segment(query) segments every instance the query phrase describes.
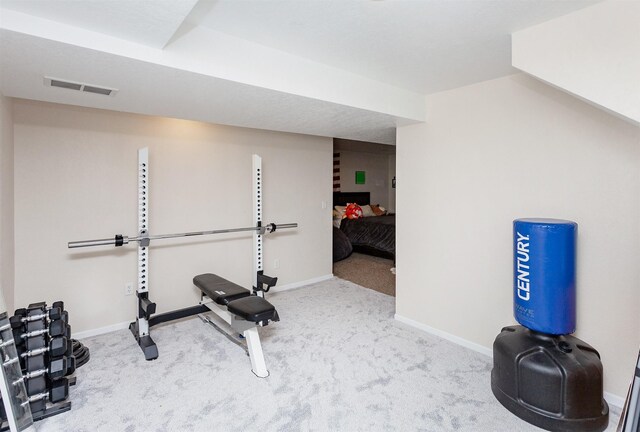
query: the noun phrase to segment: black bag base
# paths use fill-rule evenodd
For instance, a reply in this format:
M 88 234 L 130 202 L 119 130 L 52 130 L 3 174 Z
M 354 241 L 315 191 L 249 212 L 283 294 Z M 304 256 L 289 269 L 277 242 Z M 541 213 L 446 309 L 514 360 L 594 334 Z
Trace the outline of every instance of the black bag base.
M 493 394 L 504 407 L 523 420 L 546 430 L 562 432 L 603 432 L 608 425 L 609 409 L 603 397 L 602 366 L 598 352 L 592 347 L 579 339 L 569 335 L 561 336 L 548 335 L 532 331 L 522 326 L 504 327 L 493 344 L 493 359 L 494 365 L 491 375 L 491 385 Z

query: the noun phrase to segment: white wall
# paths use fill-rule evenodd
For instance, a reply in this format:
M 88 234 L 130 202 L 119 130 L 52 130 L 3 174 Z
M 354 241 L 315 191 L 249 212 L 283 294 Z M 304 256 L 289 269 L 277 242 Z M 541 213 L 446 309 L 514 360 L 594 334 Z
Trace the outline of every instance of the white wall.
M 133 319 L 136 311 L 135 296 L 124 296 L 124 284 L 136 278 L 136 246 L 67 250 L 68 241 L 111 237 L 116 234 L 135 235 L 137 226 L 137 148 L 148 146 L 150 150 L 150 234 L 157 234 L 252 226 L 251 154 L 258 153 L 263 157 L 264 218 L 266 222 L 299 222 L 299 229 L 276 233 L 265 240 L 265 273 L 279 277 L 279 286 L 331 275 L 331 227 L 330 206 L 322 210 L 322 201 L 331 202 L 332 140 L 324 138 L 221 126 L 189 121 L 127 114 L 68 106 L 16 100 L 14 107 L 15 135 L 15 224 L 16 304 L 62 299 L 69 308 L 74 332 L 93 329 Z M 248 287 L 252 277 L 252 238 L 250 232 L 179 240 L 155 241 L 150 251 L 150 296 L 161 312 L 196 304 L 198 295 L 190 280 L 198 273 L 213 272 Z M 274 270 L 274 259 L 279 259 L 281 268 Z
M 371 204 L 379 204 L 386 208 L 389 206 L 389 155 L 383 154 L 340 150 L 340 177 L 341 191 L 346 192 L 370 192 Z M 355 171 L 365 171 L 365 184 L 355 184 Z
M 608 110 L 640 124 L 640 1 L 604 1 L 578 11 L 514 33 L 512 37 L 512 62 L 515 67 Z
M 6 97 L 0 93 L 0 290 L 2 294 L 0 298 L 0 311 L 8 310 L 11 315 L 14 308 L 14 297 L 13 293 L 14 279 L 14 216 L 13 193 L 13 122 L 12 99 Z
M 502 326 L 515 323 L 512 314 L 512 220 L 522 217 L 553 217 L 573 220 L 578 223 L 578 260 L 577 336 L 599 349 L 605 369 L 605 390 L 621 397 L 626 394 L 640 343 L 640 289 L 640 129 L 525 75 L 519 74 L 429 96 L 427 124 L 399 128 L 397 139 L 397 169 L 399 174 L 397 240 L 397 315 L 489 348 Z

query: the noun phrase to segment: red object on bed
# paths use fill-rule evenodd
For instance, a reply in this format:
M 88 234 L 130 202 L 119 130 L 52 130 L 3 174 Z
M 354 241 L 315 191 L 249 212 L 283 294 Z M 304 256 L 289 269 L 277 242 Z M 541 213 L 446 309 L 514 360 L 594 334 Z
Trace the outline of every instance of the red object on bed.
M 363 217 L 363 212 L 361 207 L 357 204 L 353 203 L 349 203 L 346 207 L 345 212 L 345 217 L 348 219 L 357 219 Z

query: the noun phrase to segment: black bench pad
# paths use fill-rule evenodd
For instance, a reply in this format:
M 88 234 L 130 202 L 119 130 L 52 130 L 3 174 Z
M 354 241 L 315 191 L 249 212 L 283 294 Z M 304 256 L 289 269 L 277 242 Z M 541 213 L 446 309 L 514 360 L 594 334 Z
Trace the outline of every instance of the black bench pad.
M 195 276 L 193 279 L 193 283 L 206 295 L 217 304 L 224 306 L 235 300 L 250 296 L 250 291 L 242 287 L 215 274 L 208 273 Z
M 248 321 L 257 323 L 263 321 L 279 321 L 278 315 L 274 306 L 262 297 L 254 296 L 249 296 L 232 301 L 227 304 L 227 310 L 231 313 L 236 315 Z

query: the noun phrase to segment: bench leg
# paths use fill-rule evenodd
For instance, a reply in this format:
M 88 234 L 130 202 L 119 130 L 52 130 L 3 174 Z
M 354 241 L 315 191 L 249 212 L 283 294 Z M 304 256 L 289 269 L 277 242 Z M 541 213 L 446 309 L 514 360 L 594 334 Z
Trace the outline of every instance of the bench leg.
M 246 339 L 253 372 L 257 377 L 264 378 L 269 375 L 264 358 L 257 327 L 255 327 L 245 330 L 243 334 Z

